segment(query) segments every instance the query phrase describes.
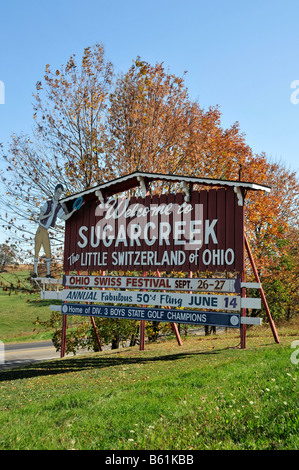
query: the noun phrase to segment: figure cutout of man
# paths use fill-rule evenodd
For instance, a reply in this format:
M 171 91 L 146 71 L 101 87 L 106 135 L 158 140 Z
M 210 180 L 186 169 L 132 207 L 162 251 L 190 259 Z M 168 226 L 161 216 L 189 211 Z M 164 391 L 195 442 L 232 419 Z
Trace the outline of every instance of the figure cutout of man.
M 69 219 L 77 209 L 72 210 L 71 212 L 67 212 L 66 206 L 61 204 L 59 201 L 64 189 L 62 184 L 57 184 L 54 191 L 54 196 L 50 199 L 41 207 L 39 218 L 39 225 L 35 237 L 34 272 L 32 276 L 33 278 L 37 278 L 38 259 L 41 246 L 44 248 L 46 259 L 47 278 L 53 278 L 50 271 L 51 261 L 51 249 L 48 228 L 54 228 L 56 223 L 57 218 L 65 220 Z

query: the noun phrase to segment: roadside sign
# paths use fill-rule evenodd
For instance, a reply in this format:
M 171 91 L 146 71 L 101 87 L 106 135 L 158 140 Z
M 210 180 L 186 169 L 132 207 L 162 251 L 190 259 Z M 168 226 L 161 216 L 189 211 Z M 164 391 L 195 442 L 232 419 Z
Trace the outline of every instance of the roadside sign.
M 65 315 L 74 315 L 98 317 L 137 320 L 169 322 L 192 324 L 208 325 L 225 327 L 240 328 L 240 315 L 222 312 L 211 312 L 188 310 L 171 309 L 128 307 L 124 307 L 93 305 L 79 304 L 63 303 L 61 307 L 61 313 Z
M 214 272 L 241 272 L 243 267 L 244 241 L 244 209 L 233 187 L 222 188 L 190 192 L 189 202 L 185 201 L 182 193 L 154 195 L 127 198 L 123 197 L 115 198 L 100 203 L 95 193 L 91 193 L 83 209 L 66 221 L 64 256 L 64 270 L 89 271 L 152 270 L 189 272 L 187 271 Z
M 203 179 L 184 176 L 134 172 L 63 199 L 69 210 L 76 199 L 84 203 L 84 210 L 78 211 L 65 222 L 64 265 L 63 290 L 42 291 L 42 299 L 62 300 L 62 306 L 52 306 L 54 310 L 59 309 L 63 316 L 62 357 L 65 353 L 66 335 L 66 315 L 89 315 L 95 330 L 93 317 L 114 318 L 140 320 L 140 350 L 144 349 L 145 320 L 171 322 L 180 345 L 181 339 L 175 323 L 186 323 L 240 328 L 241 348 L 245 348 L 245 324 L 260 324 L 261 319 L 246 316 L 246 309 L 261 309 L 261 299 L 246 297 L 245 288 L 261 289 L 263 303 L 271 319 L 244 232 L 245 209 L 244 198 L 246 189 L 269 191 L 268 187 L 237 181 Z M 164 180 L 181 184 L 181 192 L 156 194 L 150 187 L 151 183 Z M 252 265 L 257 283 L 245 283 L 244 249 L 245 245 Z M 139 187 L 136 196 L 127 197 L 129 189 Z M 143 272 L 144 276 L 117 276 L 127 273 Z M 172 274 L 177 271 L 176 277 L 160 277 L 158 273 Z M 78 273 L 90 273 L 110 273 L 106 275 L 82 275 Z M 211 278 L 195 278 L 196 273 Z M 177 277 L 182 273 L 191 277 Z M 194 184 L 200 187 L 195 191 Z M 223 278 L 217 278 L 220 272 Z

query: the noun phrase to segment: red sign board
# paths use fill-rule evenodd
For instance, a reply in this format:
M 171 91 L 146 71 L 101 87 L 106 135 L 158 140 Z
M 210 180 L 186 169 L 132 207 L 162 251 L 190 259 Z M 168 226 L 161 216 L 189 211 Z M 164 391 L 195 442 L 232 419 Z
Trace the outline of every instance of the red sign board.
M 85 201 L 85 206 L 66 222 L 65 236 L 64 271 L 94 271 L 105 270 L 110 271 L 143 270 L 156 271 L 208 271 L 212 272 L 235 271 L 242 272 L 244 241 L 244 207 L 238 204 L 238 199 L 233 187 L 190 192 L 190 202 L 185 202 L 183 194 L 167 194 L 142 197 L 116 198 L 103 204 L 95 197 Z

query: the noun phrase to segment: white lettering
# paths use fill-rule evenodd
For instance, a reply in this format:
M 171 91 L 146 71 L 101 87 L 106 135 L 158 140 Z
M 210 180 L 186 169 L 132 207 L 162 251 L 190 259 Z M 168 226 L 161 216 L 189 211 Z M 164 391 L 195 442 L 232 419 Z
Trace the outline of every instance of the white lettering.
M 88 227 L 84 226 L 81 226 L 79 230 L 79 238 L 80 236 L 82 238 L 82 242 L 80 241 L 77 243 L 80 248 L 84 248 L 87 245 L 88 241 L 87 237 L 82 233 L 88 231 Z
M 185 230 L 180 227 L 184 226 L 183 227 L 186 225 L 186 221 L 175 221 L 174 226 L 174 243 L 177 245 L 181 245 L 186 243 L 185 240 L 180 239 L 180 236 L 185 234 Z
M 141 228 L 139 224 L 137 223 L 130 223 L 128 227 L 129 233 L 130 242 L 130 246 L 133 246 L 135 241 L 138 246 L 141 246 L 141 244 L 139 239 L 141 234 Z
M 211 263 L 211 257 L 212 259 L 211 252 L 211 251 L 207 249 L 207 250 L 204 251 L 202 257 L 203 264 L 207 266 L 208 265 Z
M 163 243 L 163 240 L 165 240 L 165 244 L 168 245 L 170 245 L 169 236 L 171 231 L 171 227 L 169 223 L 167 222 L 162 222 L 160 223 L 159 238 L 159 243 L 160 247 Z
M 145 225 L 144 230 L 144 237 L 146 244 L 150 246 L 154 244 L 157 238 L 156 236 L 153 236 L 151 240 L 150 239 L 148 235 L 148 233 L 150 226 L 155 232 L 156 226 L 153 222 L 149 222 Z
M 197 244 L 201 245 L 202 243 L 201 232 L 201 228 L 195 228 L 196 225 L 202 225 L 202 220 L 191 220 L 190 223 L 190 236 L 189 243 L 192 244 Z M 198 235 L 195 239 L 194 235 Z
M 218 220 L 219 219 L 212 219 L 214 220 L 210 223 L 209 219 L 205 221 L 205 244 L 209 244 L 209 238 L 211 235 L 213 243 L 217 244 L 218 242 L 214 229 L 215 226 Z
M 231 249 L 227 249 L 225 252 L 225 264 L 231 265 L 232 264 L 233 264 L 235 257 L 234 251 Z M 230 261 L 229 258 L 229 254 L 230 256 Z
M 91 235 L 90 239 L 91 247 L 93 247 L 95 248 L 99 246 L 100 240 L 100 227 L 97 226 L 97 227 L 92 226 L 91 229 Z M 96 231 L 96 235 L 95 237 L 95 233 Z M 96 241 L 95 239 L 96 237 Z
M 202 261 L 205 266 L 212 265 L 214 266 L 219 265 L 232 265 L 235 259 L 235 255 L 234 251 L 230 248 L 226 250 L 220 249 L 215 250 L 215 249 L 211 250 L 207 249 L 203 251 L 202 256 Z
M 128 245 L 126 237 L 126 232 L 125 227 L 124 225 L 120 225 L 118 229 L 118 235 L 115 243 L 115 247 L 117 247 L 121 241 L 127 248 Z
M 109 247 L 111 245 L 114 238 L 113 234 L 112 236 L 111 234 L 107 239 L 106 234 L 108 229 L 111 233 L 113 231 L 113 227 L 112 226 L 107 224 L 104 228 L 102 232 L 103 234 L 103 242 L 106 247 Z

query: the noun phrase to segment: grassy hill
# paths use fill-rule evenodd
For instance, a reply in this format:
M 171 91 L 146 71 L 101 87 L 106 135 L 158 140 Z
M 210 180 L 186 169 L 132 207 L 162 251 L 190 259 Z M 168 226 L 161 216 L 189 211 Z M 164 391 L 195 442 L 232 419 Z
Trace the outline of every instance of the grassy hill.
M 281 344 L 275 344 L 269 327 L 248 329 L 247 350 L 239 350 L 239 336 L 236 331 L 209 337 L 187 337 L 180 348 L 174 340 L 147 345 L 145 351 L 139 351 L 138 347 L 89 354 L 84 356 L 54 360 L 0 373 L 0 423 L 1 427 L 0 449 L 44 449 L 149 450 L 246 449 L 299 449 L 298 368 L 296 350 L 291 348 L 292 341 L 298 340 L 298 321 L 279 328 Z
M 0 372 L 0 449 L 23 449 L 166 450 L 231 449 L 235 450 L 268 449 L 299 449 L 298 376 L 299 347 L 293 342 L 299 340 L 299 319 L 283 325 L 278 325 L 280 344 L 275 343 L 269 326 L 248 328 L 247 349 L 241 351 L 239 332 L 235 330 L 216 336 L 189 336 L 183 339 L 183 346 L 179 347 L 175 339 L 148 345 L 144 352 L 137 347 L 89 354 L 84 356 L 54 360 Z M 37 317 L 45 321 L 49 316 L 49 302 L 39 302 L 39 294 L 28 281 L 28 271 L 1 273 L 2 287 L 19 284 L 21 290 L 0 289 L 0 322 L 1 340 L 5 342 L 51 338 L 51 332 L 40 331 L 33 325 Z
M 47 340 L 52 338 L 52 329 L 47 330 L 43 327 L 35 324 L 38 317 L 42 322 L 48 320 L 50 316 L 50 310 L 49 305 L 55 303 L 55 301 L 40 301 L 40 290 L 37 284 L 31 281 L 29 277 L 30 270 L 21 270 L 16 268 L 4 273 L 0 273 L 0 340 L 5 343 Z

